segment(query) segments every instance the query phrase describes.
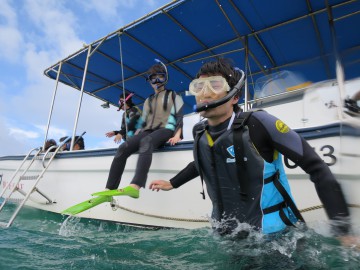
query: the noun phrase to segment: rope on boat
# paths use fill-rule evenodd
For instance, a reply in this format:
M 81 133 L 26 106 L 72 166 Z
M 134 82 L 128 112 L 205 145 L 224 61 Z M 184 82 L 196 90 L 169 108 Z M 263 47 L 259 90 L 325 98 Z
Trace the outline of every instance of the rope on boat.
M 119 208 L 120 209 L 133 213 L 145 216 L 157 218 L 162 219 L 179 221 L 192 222 L 207 222 L 210 220 L 208 219 L 199 219 L 183 218 L 179 218 L 163 216 L 152 214 L 147 213 L 134 210 L 128 208 L 120 205 L 116 203 L 116 204 L 113 205 L 113 209 Z M 323 208 L 323 205 L 317 205 L 319 206 L 314 206 L 302 209 L 299 211 L 302 213 L 306 212 Z M 360 205 L 356 204 L 346 204 L 349 206 L 347 207 L 360 208 Z
M 323 205 L 317 205 L 319 206 L 314 206 L 302 209 L 299 211 L 302 213 L 310 211 L 319 209 L 324 208 Z
M 302 209 L 299 211 L 303 213 L 306 212 L 319 209 L 324 208 L 323 205 L 317 205 L 319 206 L 314 206 Z M 348 207 L 359 208 L 360 208 L 360 205 L 358 204 L 347 204 Z
M 157 218 L 162 219 L 179 221 L 192 222 L 209 222 L 209 219 L 199 219 L 183 218 L 179 218 L 173 217 L 163 216 L 152 214 L 147 213 L 134 210 L 127 208 L 116 203 L 113 208 L 117 208 L 133 213 L 145 216 Z

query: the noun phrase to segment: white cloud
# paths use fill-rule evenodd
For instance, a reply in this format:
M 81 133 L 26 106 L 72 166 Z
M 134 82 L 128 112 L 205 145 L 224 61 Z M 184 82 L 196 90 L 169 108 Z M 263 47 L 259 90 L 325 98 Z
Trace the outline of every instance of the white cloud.
M 32 131 L 23 130 L 18 128 L 9 128 L 9 135 L 13 136 L 17 138 L 31 139 L 35 139 L 39 137 L 39 133 Z
M 91 14 L 91 20 L 95 20 L 102 30 L 95 27 L 92 34 L 96 35 L 106 27 L 112 31 L 142 16 L 161 5 L 159 1 L 124 0 L 103 2 L 98 0 L 72 2 L 60 0 L 30 0 L 16 1 L 0 0 L 0 66 L 0 71 L 7 67 L 1 59 L 9 61 L 16 61 L 18 72 L 0 83 L 0 156 L 18 153 L 22 154 L 37 146 L 41 145 L 45 132 L 53 89 L 56 81 L 47 78 L 43 74 L 44 69 L 80 49 L 84 43 L 79 35 L 88 38 L 89 26 L 85 24 L 90 19 L 77 10 L 80 4 L 86 3 L 88 8 L 96 14 Z M 121 116 L 114 107 L 106 111 L 100 107 L 101 101 L 85 95 L 83 99 L 77 130 L 77 135 L 85 131 L 86 149 L 97 147 L 117 147 L 113 140 L 105 137 L 105 132 L 120 128 Z M 59 86 L 48 138 L 53 138 L 58 141 L 60 137 L 71 135 L 74 124 L 77 104 L 79 99 L 79 92 L 59 84 Z M 21 73 L 26 71 L 26 77 Z M 100 33 L 97 38 L 101 37 Z
M 27 13 L 29 25 L 32 25 L 32 32 L 25 35 L 26 39 L 26 45 L 23 56 L 23 63 L 25 67 L 27 79 L 20 94 L 14 96 L 10 102 L 14 108 L 20 109 L 15 112 L 15 117 L 27 122 L 37 125 L 46 123 L 52 94 L 55 85 L 54 81 L 49 79 L 43 75 L 43 71 L 60 59 L 79 49 L 81 46 L 82 42 L 75 31 L 78 22 L 73 13 L 62 5 L 63 1 L 52 1 L 33 0 L 25 2 L 24 11 Z M 64 95 L 69 97 L 58 100 L 56 104 L 57 108 L 62 108 L 62 115 L 69 116 L 69 111 L 63 109 L 75 102 L 72 96 L 65 91 Z
M 45 132 L 41 126 L 47 123 L 48 114 L 52 93 L 55 85 L 54 81 L 47 78 L 43 75 L 43 70 L 55 62 L 80 48 L 82 42 L 77 36 L 75 29 L 77 29 L 77 21 L 73 13 L 62 6 L 60 1 L 25 1 L 22 12 L 28 16 L 26 19 L 27 25 L 31 30 L 27 32 L 24 36 L 26 43 L 24 47 L 22 56 L 27 78 L 16 78 L 23 83 L 14 91 L 12 91 L 7 100 L 6 105 L 8 109 L 3 111 L 5 115 L 19 126 L 27 125 L 30 130 L 24 133 L 24 129 L 14 128 L 11 129 L 11 136 L 17 140 L 21 137 L 31 139 L 39 136 L 39 132 L 42 139 Z M 78 94 L 74 100 L 74 90 L 68 91 L 61 91 L 58 95 L 67 97 L 57 99 L 55 108 L 61 116 L 56 119 L 63 119 L 56 124 L 52 123 L 49 136 L 57 139 L 67 134 L 67 131 L 72 129 L 73 121 L 68 125 L 61 128 L 66 120 L 73 119 L 74 113 L 66 107 L 76 105 Z M 34 142 L 27 141 L 27 143 L 34 144 Z M 31 123 L 31 125 L 23 124 L 25 123 Z M 36 143 L 41 142 L 40 138 Z M 30 145 L 28 149 L 33 148 Z M 10 93 L 9 89 L 6 93 Z
M 17 16 L 15 11 L 11 6 L 9 2 L 11 2 L 12 1 L 3 0 L 1 1 L 0 2 L 0 16 L 4 18 L 10 26 L 11 25 L 16 25 L 17 23 Z
M 11 63 L 17 62 L 20 58 L 21 47 L 23 43 L 23 40 L 20 32 L 17 26 L 17 18 L 15 10 L 11 7 L 8 1 L 4 0 L 0 2 L 0 21 L 5 22 L 0 27 L 0 59 L 2 58 Z
M 24 154 L 25 152 L 30 150 L 30 146 L 29 149 L 26 145 L 26 142 L 20 138 L 19 140 L 15 137 L 10 135 L 9 129 L 7 124 L 4 118 L 0 116 L 0 131 L 1 129 L 0 136 L 0 156 L 18 154 Z
M 37 35 L 33 37 L 40 40 L 36 39 L 32 42 L 38 44 L 38 51 L 44 50 L 44 47 L 52 53 L 57 60 L 60 57 L 65 57 L 68 55 L 81 48 L 81 47 L 84 42 L 77 36 L 76 29 L 78 29 L 78 21 L 73 12 L 63 6 L 63 1 L 53 1 L 31 0 L 25 1 L 26 10 L 31 21 L 37 28 Z
M 101 18 L 105 21 L 112 20 L 110 19 L 116 17 L 117 13 L 117 8 L 125 3 L 131 2 L 130 3 L 133 1 L 123 1 L 123 2 L 116 0 L 107 0 L 105 5 L 102 1 L 95 0 L 92 0 L 88 1 L 81 1 L 78 3 L 83 5 L 82 6 L 88 11 L 93 10 L 97 12 Z
M 26 50 L 23 58 L 26 70 L 28 82 L 40 82 L 44 81 L 43 71 L 49 66 L 50 66 L 51 60 L 50 52 L 48 51 L 38 51 L 34 44 L 29 43 L 27 44 L 27 48 Z
M 48 139 L 53 139 L 57 140 L 60 138 L 65 136 L 69 134 L 69 130 L 63 129 L 64 128 L 59 128 L 54 125 L 50 125 L 50 127 L 48 133 Z M 35 127 L 42 131 L 42 135 L 43 133 L 45 135 L 47 126 L 43 125 L 36 125 Z
M 105 5 L 103 1 L 94 0 L 90 0 L 86 1 L 78 0 L 78 3 L 84 7 L 86 11 L 94 11 L 100 16 L 103 21 L 113 21 L 119 23 L 123 23 L 127 20 L 124 20 L 124 16 L 132 17 L 131 14 L 137 14 L 136 20 L 146 14 L 141 14 L 142 10 L 146 11 L 149 7 L 152 8 L 158 7 L 159 3 L 153 0 L 107 0 Z M 134 11 L 136 8 L 136 12 Z
M 1 27 L 0 25 L 0 58 L 2 58 L 10 62 L 11 63 L 13 63 L 17 62 L 20 58 L 21 46 L 22 42 L 22 38 L 19 31 L 16 28 L 12 27 Z

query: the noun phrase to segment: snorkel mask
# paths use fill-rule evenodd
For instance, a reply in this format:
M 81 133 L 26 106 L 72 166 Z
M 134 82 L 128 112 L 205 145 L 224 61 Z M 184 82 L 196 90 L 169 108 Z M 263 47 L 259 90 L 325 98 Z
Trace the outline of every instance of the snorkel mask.
M 150 82 L 152 85 L 156 85 L 157 89 L 158 89 L 167 84 L 169 78 L 168 75 L 168 71 L 166 66 L 163 62 L 158 59 L 153 59 L 162 66 L 165 71 L 166 72 L 161 72 L 157 73 L 149 74 L 146 80 Z
M 156 84 L 160 83 L 161 84 L 166 83 L 166 73 L 155 73 L 157 74 L 152 74 L 148 76 L 148 81 L 152 84 Z
M 199 112 L 219 106 L 227 102 L 238 93 L 239 93 L 244 84 L 245 80 L 245 75 L 243 71 L 238 68 L 234 69 L 239 72 L 241 76 L 239 80 L 234 87 L 230 89 L 230 87 L 222 76 L 214 76 L 210 77 L 210 80 L 206 78 L 202 78 L 193 80 L 190 84 L 189 88 L 189 92 L 195 96 L 201 93 L 204 89 L 206 87 L 215 93 L 222 91 L 229 92 L 226 96 L 220 99 L 207 103 L 203 103 L 194 105 L 194 111 Z
M 119 101 L 119 103 L 118 101 L 119 107 L 117 111 L 120 111 L 124 105 L 134 94 L 132 93 L 130 93 L 125 99 L 121 100 L 121 98 L 123 98 L 122 96 Z

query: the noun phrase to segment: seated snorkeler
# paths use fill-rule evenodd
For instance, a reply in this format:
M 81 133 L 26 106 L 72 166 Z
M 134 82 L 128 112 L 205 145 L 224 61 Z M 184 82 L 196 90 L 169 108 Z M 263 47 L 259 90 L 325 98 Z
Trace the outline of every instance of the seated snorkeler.
M 358 104 L 359 104 L 360 98 L 360 91 L 359 91 L 356 93 L 350 98 L 345 99 L 345 108 L 346 108 L 351 112 L 356 113 L 358 116 L 360 113 L 360 108 Z
M 56 149 L 57 148 L 52 146 L 57 146 L 57 144 L 55 140 L 54 139 L 50 139 L 46 141 L 45 146 L 43 152 L 45 152 L 51 147 L 53 148 L 49 151 L 51 152 L 54 152 Z
M 132 102 L 132 98 L 133 94 L 131 93 L 127 93 L 124 100 L 124 96 L 120 96 L 119 104 L 119 108 L 118 111 L 123 110 L 124 110 L 124 112 L 122 116 L 121 129 L 119 130 L 112 131 L 105 133 L 106 137 L 111 137 L 115 136 L 114 141 L 115 143 L 119 143 L 122 139 L 127 140 L 125 139 L 134 136 L 138 125 L 137 126 L 140 116 L 141 118 L 141 110 Z
M 270 234 L 282 231 L 288 227 L 304 221 L 293 200 L 289 184 L 284 171 L 282 155 L 293 161 L 309 174 L 329 218 L 334 221 L 333 228 L 336 235 L 345 242 L 350 231 L 349 212 L 341 187 L 328 167 L 307 142 L 280 120 L 264 111 L 241 112 L 238 104 L 244 77 L 243 72 L 234 67 L 231 62 L 225 59 L 220 59 L 216 61 L 204 64 L 199 71 L 195 79 L 190 83 L 189 90 L 195 97 L 197 105 L 197 110 L 206 120 L 195 125 L 193 130 L 194 138 L 194 153 L 195 161 L 191 162 L 181 171 L 169 181 L 161 180 L 151 181 L 150 188 L 157 191 L 177 188 L 198 176 L 205 181 L 208 194 L 213 204 L 212 218 L 214 222 L 214 229 L 221 235 L 227 235 L 245 237 L 247 233 L 237 231 L 238 223 L 246 223 L 265 234 Z
M 75 142 L 73 147 L 73 151 L 80 150 L 84 150 L 85 148 L 84 140 L 82 136 L 75 136 Z M 71 143 L 71 138 L 70 138 L 66 136 L 59 139 L 60 143 L 64 141 L 66 138 L 66 141 L 63 146 L 62 145 L 61 151 L 70 151 Z
M 145 186 L 147 175 L 151 165 L 153 151 L 168 142 L 173 145 L 182 139 L 183 112 L 183 101 L 181 97 L 174 92 L 165 88 L 168 81 L 168 75 L 166 66 L 161 62 L 152 66 L 148 71 L 148 80 L 155 93 L 145 100 L 142 116 L 139 120 L 138 126 L 141 126 L 141 131 L 137 134 L 127 139 L 126 142 L 120 145 L 111 165 L 105 191 L 94 193 L 93 196 L 113 196 L 126 195 L 135 198 L 139 198 L 139 189 Z M 121 189 L 117 189 L 120 183 L 128 157 L 138 151 L 139 154 L 134 177 L 131 181 L 130 185 Z

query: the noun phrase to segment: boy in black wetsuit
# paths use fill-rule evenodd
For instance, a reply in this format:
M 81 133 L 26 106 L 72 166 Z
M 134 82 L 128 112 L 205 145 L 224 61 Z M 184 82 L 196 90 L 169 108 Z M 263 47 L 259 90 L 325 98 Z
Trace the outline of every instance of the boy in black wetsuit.
M 282 155 L 291 160 L 309 174 L 319 196 L 330 219 L 336 221 L 335 232 L 345 240 L 350 228 L 349 221 L 349 212 L 341 188 L 328 167 L 305 140 L 280 120 L 264 111 L 248 112 L 239 112 L 238 103 L 242 85 L 241 72 L 232 66 L 231 61 L 220 60 L 204 64 L 189 87 L 189 91 L 195 96 L 198 110 L 207 121 L 196 124 L 193 131 L 194 137 L 194 154 L 195 160 L 169 181 L 161 180 L 152 181 L 149 187 L 153 190 L 172 190 L 199 176 L 205 181 L 208 193 L 213 205 L 212 217 L 218 224 L 216 229 L 221 235 L 232 234 L 235 230 L 239 223 L 246 223 L 266 234 L 278 232 L 303 220 L 293 200 L 282 162 Z
M 183 99 L 173 91 L 166 89 L 165 86 L 168 80 L 168 73 L 165 65 L 161 62 L 152 66 L 148 71 L 148 80 L 155 93 L 145 100 L 142 115 L 138 122 L 138 126 L 142 129 L 139 133 L 128 139 L 124 143 L 120 145 L 111 165 L 105 191 L 94 193 L 93 196 L 113 196 L 126 195 L 135 198 L 139 198 L 139 189 L 145 185 L 152 160 L 152 155 L 153 151 L 168 142 L 173 145 L 182 139 L 183 111 Z M 138 160 L 134 176 L 129 186 L 121 189 L 118 189 L 128 156 L 138 151 L 139 153 Z

